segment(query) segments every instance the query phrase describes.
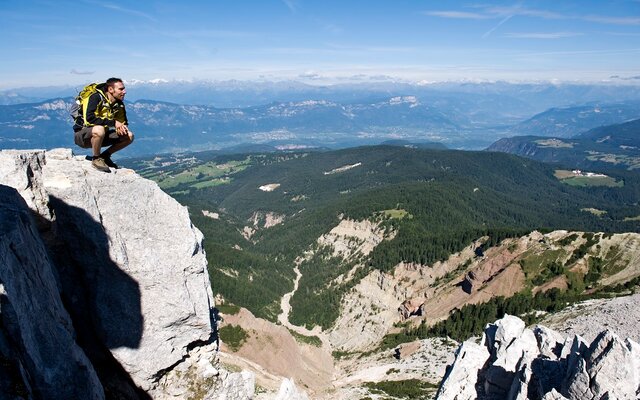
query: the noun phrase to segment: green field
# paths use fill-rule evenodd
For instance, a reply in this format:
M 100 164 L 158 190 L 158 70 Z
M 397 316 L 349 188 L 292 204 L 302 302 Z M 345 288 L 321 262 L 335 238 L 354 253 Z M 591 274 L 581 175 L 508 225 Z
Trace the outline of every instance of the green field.
M 578 187 L 593 187 L 597 186 L 612 187 L 624 187 L 624 180 L 617 181 L 616 179 L 609 176 L 594 176 L 578 175 L 572 171 L 564 170 L 555 170 L 554 175 L 557 179 L 566 184 Z
M 173 169 L 160 170 L 150 167 L 141 171 L 141 175 L 157 182 L 162 189 L 171 192 L 179 192 L 184 193 L 191 189 L 200 189 L 227 184 L 231 182 L 231 175 L 242 171 L 248 167 L 250 163 L 250 159 L 248 156 L 246 159 L 238 161 L 231 161 L 220 163 L 211 161 L 179 170 Z
M 612 187 L 620 187 L 624 186 L 624 181 L 616 181 L 614 178 L 606 176 L 607 177 L 601 177 L 577 176 L 569 178 L 563 179 L 562 178 L 562 182 L 572 186 L 583 187 L 599 186 Z
M 384 210 L 380 213 L 387 218 L 394 219 L 413 218 L 413 216 L 403 209 L 391 209 L 387 210 Z

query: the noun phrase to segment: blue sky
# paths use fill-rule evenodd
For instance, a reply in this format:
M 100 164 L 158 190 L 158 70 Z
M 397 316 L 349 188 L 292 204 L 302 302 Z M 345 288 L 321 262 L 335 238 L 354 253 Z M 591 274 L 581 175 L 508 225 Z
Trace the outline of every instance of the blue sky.
M 34 1 L 0 0 L 0 55 L 0 89 L 30 86 L 76 84 L 119 76 L 127 81 L 160 79 L 265 80 L 293 79 L 318 84 L 389 79 L 420 82 L 451 80 L 491 80 L 534 81 L 539 80 L 640 82 L 640 0 L 497 1 L 395 0 L 391 1 L 277 0 L 252 1 L 246 0 L 154 1 L 78 0 Z

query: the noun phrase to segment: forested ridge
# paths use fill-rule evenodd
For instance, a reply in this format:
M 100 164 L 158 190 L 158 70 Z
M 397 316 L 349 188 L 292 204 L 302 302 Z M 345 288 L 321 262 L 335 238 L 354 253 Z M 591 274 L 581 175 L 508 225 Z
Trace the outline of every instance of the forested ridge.
M 365 267 L 355 275 L 359 279 L 370 269 L 389 270 L 400 261 L 414 262 L 427 265 L 446 258 L 480 237 L 489 236 L 488 245 L 536 230 L 566 229 L 570 230 L 616 232 L 638 231 L 640 210 L 637 205 L 640 189 L 636 174 L 628 171 L 615 172 L 614 178 L 624 181 L 623 187 L 571 187 L 554 178 L 554 166 L 502 153 L 433 150 L 386 146 L 373 146 L 326 152 L 308 152 L 199 157 L 196 152 L 189 166 L 176 162 L 162 171 L 170 174 L 205 163 L 220 165 L 236 160 L 250 159 L 247 166 L 227 173 L 223 184 L 201 188 L 188 181 L 172 188 L 173 194 L 180 202 L 188 206 L 194 222 L 203 231 L 214 289 L 231 302 L 248 308 L 257 315 L 273 320 L 278 313 L 280 297 L 293 288 L 295 259 L 314 246 L 317 239 L 339 223 L 340 219 L 378 219 L 388 230 L 396 232 L 395 239 L 382 242 L 367 259 L 359 260 Z M 348 263 L 325 256 L 300 264 L 303 275 L 299 290 L 292 300 L 292 319 L 298 323 L 316 323 L 325 327 L 330 326 L 337 314 L 341 296 L 354 282 L 328 287 L 328 281 L 351 267 Z M 269 213 L 285 216 L 284 222 L 266 229 L 258 225 L 249 239 L 241 233 L 255 214 L 262 215 Z M 386 210 L 402 210 L 404 218 L 384 218 L 380 213 Z M 202 216 L 201 210 L 220 212 L 219 220 Z M 258 189 L 267 183 L 280 185 L 271 192 Z M 606 211 L 601 216 L 585 211 L 588 207 Z M 151 166 L 146 172 L 157 175 L 159 171 Z

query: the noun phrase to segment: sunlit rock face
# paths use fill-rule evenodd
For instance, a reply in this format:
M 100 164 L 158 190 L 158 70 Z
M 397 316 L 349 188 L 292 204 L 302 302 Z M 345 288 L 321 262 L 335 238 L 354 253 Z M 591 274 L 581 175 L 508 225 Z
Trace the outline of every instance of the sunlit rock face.
M 74 324 L 67 323 L 71 336 L 75 327 L 78 343 L 96 368 L 101 381 L 129 381 L 130 390 L 149 390 L 155 387 L 163 373 L 182 360 L 190 347 L 210 340 L 212 331 L 211 310 L 213 303 L 201 233 L 191 223 L 186 209 L 158 188 L 156 184 L 139 176 L 133 170 L 121 169 L 106 173 L 97 171 L 82 157 L 74 157 L 70 150 L 60 149 L 49 151 L 0 151 L 0 184 L 11 186 L 24 198 L 39 229 L 32 233 L 41 237 L 55 266 L 53 285 L 57 284 L 61 299 Z M 114 365 L 122 369 L 121 378 L 111 379 L 100 371 L 113 369 Z M 128 384 L 121 382 L 104 389 L 113 392 Z M 85 396 L 70 396 L 65 398 L 85 398 Z
M 635 399 L 640 391 L 640 345 L 630 339 L 622 340 L 610 330 L 604 331 L 589 343 L 579 336 L 563 338 L 559 333 L 539 325 L 531 331 L 519 318 L 507 315 L 502 319 L 487 325 L 480 346 L 472 341 L 463 343 L 457 353 L 456 360 L 442 382 L 437 399 L 507 399 L 514 400 L 537 399 Z

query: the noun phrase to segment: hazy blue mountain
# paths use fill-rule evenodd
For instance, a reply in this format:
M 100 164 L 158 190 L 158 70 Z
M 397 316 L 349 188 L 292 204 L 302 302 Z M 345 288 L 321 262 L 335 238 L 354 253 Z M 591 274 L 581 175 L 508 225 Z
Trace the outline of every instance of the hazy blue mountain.
M 428 104 L 424 104 L 413 96 L 399 96 L 366 103 L 343 104 L 327 101 L 310 100 L 299 102 L 275 103 L 251 107 L 222 109 L 209 106 L 189 105 L 143 100 L 128 103 L 127 110 L 130 123 L 137 136 L 136 145 L 127 150 L 131 155 L 162 152 L 222 148 L 246 144 L 263 144 L 285 148 L 308 147 L 346 147 L 361 144 L 375 144 L 392 138 L 418 142 L 445 141 L 458 144 L 474 141 L 468 131 L 475 128 L 468 117 L 455 111 L 446 112 Z M 71 121 L 68 115 L 73 99 L 65 98 L 36 103 L 0 106 L 0 148 L 48 148 L 72 145 Z
M 460 82 L 414 83 L 364 80 L 359 83 L 352 83 L 323 85 L 319 83 L 312 85 L 296 81 L 208 81 L 204 80 L 186 81 L 170 81 L 159 79 L 151 81 L 127 81 L 128 99 L 132 101 L 147 99 L 183 104 L 199 104 L 225 108 L 254 106 L 274 102 L 302 101 L 310 99 L 332 101 L 341 103 L 370 101 L 375 98 L 414 95 L 425 101 L 441 100 L 455 102 L 462 101 L 463 106 L 484 101 L 484 109 L 493 110 L 501 114 L 506 112 L 530 117 L 549 108 L 583 104 L 596 101 L 609 103 L 640 99 L 640 86 L 609 83 L 603 84 L 556 84 L 545 82 L 523 84 L 504 82 Z M 24 99 L 28 102 L 36 102 L 58 97 L 74 96 L 83 85 L 67 85 L 63 86 L 18 88 L 0 91 L 0 104 L 16 104 L 16 99 Z
M 539 161 L 560 163 L 568 166 L 582 168 L 616 168 L 633 169 L 640 168 L 640 119 L 627 122 L 596 128 L 567 139 L 536 136 L 523 136 L 499 139 L 486 150 L 510 153 L 534 159 Z
M 445 150 L 448 148 L 441 143 L 433 142 L 419 142 L 417 143 L 404 140 L 397 139 L 395 140 L 388 140 L 381 143 L 379 145 L 393 146 L 397 146 L 418 149 L 426 149 Z
M 620 123 L 634 119 L 640 118 L 640 102 L 631 101 L 621 103 L 584 105 L 575 107 L 553 108 L 537 115 L 515 126 L 510 129 L 514 136 L 524 136 L 528 135 L 539 136 L 547 136 L 563 138 L 568 138 L 597 127 Z
M 640 91 L 635 86 L 570 85 L 487 83 L 460 83 L 416 84 L 384 82 L 326 86 L 312 86 L 297 82 L 157 82 L 151 83 L 129 82 L 128 111 L 132 127 L 137 134 L 136 145 L 126 151 L 131 155 L 151 154 L 161 152 L 218 149 L 245 144 L 257 144 L 283 148 L 339 148 L 362 145 L 378 144 L 388 140 L 403 140 L 414 143 L 437 142 L 449 148 L 474 149 L 486 148 L 498 138 L 524 134 L 561 136 L 585 131 L 591 128 L 640 117 Z M 41 94 L 66 93 L 70 96 L 30 103 L 0 105 L 0 148 L 46 148 L 72 145 L 71 124 L 66 112 L 78 88 L 52 87 L 42 89 Z M 1 92 L 0 98 L 26 99 L 38 94 L 37 88 Z M 558 107 L 557 106 L 600 97 L 599 106 Z M 213 104 L 242 103 L 239 99 L 254 105 L 221 107 Z M 557 107 L 535 116 L 548 104 Z M 159 101 L 163 97 L 175 101 Z M 143 100 L 142 95 L 155 100 Z M 610 98 L 616 103 L 604 103 Z

